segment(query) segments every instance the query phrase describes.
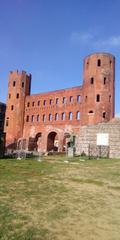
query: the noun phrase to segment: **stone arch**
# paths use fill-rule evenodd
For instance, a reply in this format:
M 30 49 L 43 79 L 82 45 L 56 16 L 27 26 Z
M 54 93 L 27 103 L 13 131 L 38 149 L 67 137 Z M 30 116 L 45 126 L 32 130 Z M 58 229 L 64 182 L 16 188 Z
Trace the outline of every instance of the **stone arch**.
M 69 132 L 65 132 L 64 134 L 63 141 L 63 152 L 66 152 L 70 141 L 71 134 Z
M 27 142 L 27 140 L 22 138 L 19 138 L 17 142 L 17 150 L 26 150 Z
M 57 132 L 53 131 L 52 131 L 48 134 L 47 139 L 47 151 L 58 151 L 59 141 L 59 140 Z
M 41 149 L 41 144 L 42 134 L 40 131 L 39 133 L 37 133 L 34 140 L 35 148 L 39 153 Z

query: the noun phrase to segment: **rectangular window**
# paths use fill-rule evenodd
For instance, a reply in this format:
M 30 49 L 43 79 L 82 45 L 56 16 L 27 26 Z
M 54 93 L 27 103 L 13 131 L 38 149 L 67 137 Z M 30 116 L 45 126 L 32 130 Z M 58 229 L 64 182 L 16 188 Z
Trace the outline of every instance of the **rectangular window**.
M 77 97 L 77 102 L 80 103 L 81 101 L 81 96 L 79 94 Z
M 73 96 L 70 96 L 70 102 L 73 103 Z
M 56 98 L 56 105 L 59 104 L 59 100 L 60 99 Z
M 111 102 L 111 95 L 109 95 L 109 102 Z
M 80 120 L 80 112 L 78 110 L 76 114 L 76 119 L 79 120 Z
M 29 122 L 29 116 L 27 114 L 26 118 L 26 122 Z
M 37 122 L 40 122 L 40 115 L 37 115 Z
M 57 112 L 55 115 L 55 120 L 58 120 L 59 117 Z
M 102 66 L 101 65 L 101 61 L 102 60 L 98 59 L 97 64 L 98 67 Z
M 44 100 L 43 103 L 44 106 L 46 106 L 46 100 Z
M 28 102 L 27 105 L 27 107 L 30 107 L 30 102 Z
M 19 93 L 17 93 L 16 97 L 18 100 L 19 96 Z
M 106 77 L 104 77 L 104 86 L 106 83 Z
M 69 112 L 69 120 L 72 120 L 72 112 Z
M 40 106 L 40 101 L 38 101 L 38 106 Z
M 89 61 L 87 61 L 86 66 L 87 70 L 89 66 Z
M 66 102 L 66 97 L 63 97 L 63 104 L 67 103 Z
M 93 76 L 90 80 L 90 84 L 94 84 L 94 79 Z
M 46 115 L 44 113 L 43 118 L 43 122 L 46 122 Z
M 88 98 L 89 97 L 85 96 L 85 102 L 87 102 Z
M 49 121 L 52 121 L 52 114 L 49 114 Z
M 100 102 L 100 95 L 98 93 L 96 96 L 96 102 Z
M 62 120 L 65 120 L 65 113 L 62 113 Z
M 22 88 L 24 88 L 24 82 L 22 82 Z
M 16 83 L 17 82 L 13 81 L 13 87 L 15 87 Z
M 9 125 L 9 118 L 7 118 L 6 121 L 6 127 L 10 126 Z
M 103 112 L 103 117 L 105 120 L 106 116 L 106 112 Z
M 14 106 L 12 104 L 11 106 L 11 110 L 13 111 L 14 110 Z
M 50 105 L 54 104 L 53 103 L 53 100 L 51 98 L 50 100 Z
M 31 122 L 34 122 L 34 115 L 32 115 L 31 118 Z

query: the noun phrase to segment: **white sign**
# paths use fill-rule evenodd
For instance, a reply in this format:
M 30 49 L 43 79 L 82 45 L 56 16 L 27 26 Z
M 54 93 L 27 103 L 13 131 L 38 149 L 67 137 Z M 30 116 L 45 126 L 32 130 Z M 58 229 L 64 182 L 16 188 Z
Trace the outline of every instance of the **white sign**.
M 98 133 L 97 136 L 97 145 L 105 146 L 109 146 L 109 134 L 107 133 Z

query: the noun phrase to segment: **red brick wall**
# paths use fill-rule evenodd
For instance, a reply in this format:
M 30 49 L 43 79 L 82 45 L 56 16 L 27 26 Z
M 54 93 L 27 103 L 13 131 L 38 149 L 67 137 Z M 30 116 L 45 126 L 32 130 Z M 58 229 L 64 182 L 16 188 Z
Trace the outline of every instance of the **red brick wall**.
M 43 151 L 47 151 L 47 137 L 50 132 L 56 132 L 59 137 L 59 150 L 61 150 L 62 152 L 63 144 L 64 134 L 69 132 L 72 134 L 77 134 L 78 130 L 80 127 L 80 123 L 81 119 L 77 119 L 77 113 L 82 111 L 81 110 L 81 103 L 80 98 L 82 89 L 79 87 L 75 87 L 73 88 L 45 93 L 36 95 L 28 96 L 26 97 L 25 106 L 24 128 L 24 131 L 23 136 L 25 139 L 29 139 L 29 137 L 35 138 L 35 137 L 38 133 L 42 133 L 42 147 Z M 47 116 L 46 117 L 46 121 L 44 123 L 43 119 L 43 115 Z M 65 113 L 65 119 L 62 120 L 62 114 Z M 54 118 L 58 113 L 58 120 Z M 50 114 L 52 115 L 52 119 L 49 118 Z M 58 103 L 56 103 L 56 99 L 58 99 Z M 69 114 L 73 115 L 70 118 Z M 46 104 L 44 106 L 44 102 L 45 100 Z M 38 114 L 39 115 L 39 119 L 37 119 Z M 63 98 L 64 100 L 66 102 L 63 102 Z M 29 122 L 28 119 L 28 115 L 29 117 Z
M 114 117 L 114 81 L 115 75 L 114 77 L 115 71 L 115 58 L 110 54 L 100 53 L 96 53 L 85 58 L 84 63 L 84 80 L 83 85 L 82 106 L 82 117 L 81 119 L 82 125 L 95 124 L 101 122 L 106 122 L 110 120 L 110 119 Z M 96 98 L 99 93 L 100 98 L 98 102 L 97 102 Z M 98 66 L 98 61 L 100 61 L 100 66 Z M 103 113 L 105 113 L 105 118 L 103 117 Z M 93 111 L 93 114 L 88 112 Z
M 59 151 L 61 151 L 63 147 L 64 141 L 64 135 L 68 133 L 77 135 L 80 129 L 80 126 L 83 125 L 95 124 L 101 122 L 106 122 L 114 117 L 114 72 L 115 58 L 111 54 L 101 53 L 97 53 L 89 56 L 85 58 L 84 63 L 84 67 L 83 86 L 80 86 L 51 92 L 38 94 L 30 96 L 30 84 L 31 76 L 27 76 L 25 72 L 20 73 L 16 72 L 11 72 L 9 78 L 8 95 L 7 102 L 6 121 L 9 116 L 9 126 L 4 128 L 6 132 L 7 144 L 8 144 L 23 137 L 25 140 L 26 138 L 28 143 L 30 137 L 31 143 L 38 133 L 42 133 L 42 137 L 39 139 L 42 151 L 47 151 L 47 140 L 49 132 L 56 132 L 59 139 Z M 77 115 L 78 111 L 80 114 L 80 119 L 77 119 Z M 62 114 L 65 113 L 65 119 L 62 119 Z M 43 116 L 47 117 L 46 118 L 46 122 L 43 121 Z M 12 86 L 14 81 L 16 81 L 16 86 Z M 13 110 L 11 110 L 11 105 L 15 106 Z M 19 94 L 19 99 L 16 98 L 18 92 Z M 56 114 L 58 114 L 58 119 L 55 119 Z M 24 82 L 24 89 L 22 86 L 22 82 Z M 58 103 L 56 102 L 58 98 Z
M 25 75 L 27 74 L 23 71 L 22 73 L 17 72 L 19 71 L 13 71 L 15 72 L 10 72 L 9 76 L 8 87 L 7 106 L 5 121 L 6 142 L 6 145 L 10 145 L 11 144 L 23 135 L 24 117 L 25 99 L 26 95 L 29 95 L 30 93 L 31 76 Z

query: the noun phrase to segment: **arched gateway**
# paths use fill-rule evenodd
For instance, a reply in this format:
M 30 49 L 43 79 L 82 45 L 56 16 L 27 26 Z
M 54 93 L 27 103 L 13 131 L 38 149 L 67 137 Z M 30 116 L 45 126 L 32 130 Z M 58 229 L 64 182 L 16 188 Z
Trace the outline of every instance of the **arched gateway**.
M 38 152 L 41 150 L 41 141 L 42 133 L 40 132 L 36 134 L 35 141 L 35 147 Z
M 59 143 L 58 134 L 55 132 L 53 131 L 49 133 L 47 139 L 47 151 L 58 151 L 58 147 Z

